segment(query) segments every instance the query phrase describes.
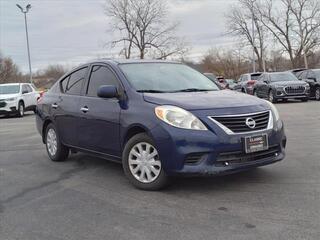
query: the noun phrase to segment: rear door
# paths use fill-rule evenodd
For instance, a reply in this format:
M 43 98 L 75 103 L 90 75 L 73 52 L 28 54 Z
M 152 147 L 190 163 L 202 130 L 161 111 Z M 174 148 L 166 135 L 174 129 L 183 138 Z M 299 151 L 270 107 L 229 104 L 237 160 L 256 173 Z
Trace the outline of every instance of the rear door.
M 120 107 L 119 100 L 116 98 L 105 99 L 97 97 L 97 92 L 100 86 L 105 85 L 115 85 L 120 93 L 122 91 L 122 87 L 116 75 L 110 67 L 106 65 L 100 65 L 96 64 L 91 66 L 90 75 L 86 87 L 85 96 L 81 97 L 80 108 L 82 109 L 78 132 L 79 136 L 79 145 L 81 148 L 114 156 L 120 156 L 120 127 L 119 123 L 120 113 Z
M 62 92 L 55 102 L 52 103 L 51 107 L 56 110 L 55 120 L 58 129 L 59 135 L 63 143 L 70 146 L 77 146 L 78 142 L 77 138 L 78 138 L 77 126 L 80 115 L 80 109 L 79 105 L 80 97 L 88 70 L 88 66 L 82 67 L 76 70 L 62 80 L 60 83 L 61 90 Z

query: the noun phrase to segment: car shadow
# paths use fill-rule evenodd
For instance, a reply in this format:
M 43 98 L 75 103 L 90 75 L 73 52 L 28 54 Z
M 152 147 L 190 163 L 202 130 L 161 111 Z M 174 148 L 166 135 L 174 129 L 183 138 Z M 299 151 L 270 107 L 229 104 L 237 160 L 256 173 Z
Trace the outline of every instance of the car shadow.
M 21 118 L 17 116 L 18 115 L 12 114 L 8 114 L 10 115 L 0 115 L 0 119 L 12 119 Z M 22 119 L 25 117 L 28 117 L 36 115 L 32 112 L 25 112 L 24 117 Z
M 213 176 L 205 177 L 201 176 L 197 177 L 172 177 L 169 186 L 162 190 L 163 193 L 169 193 L 178 191 L 189 192 L 223 191 L 227 189 L 241 189 L 242 186 L 253 183 L 267 183 L 268 181 L 273 182 L 277 178 L 277 174 L 267 169 L 259 168 L 253 169 L 229 175 L 219 176 Z M 80 167 L 83 169 L 89 169 L 100 168 L 104 170 L 101 173 L 107 182 L 110 176 L 124 179 L 126 178 L 123 172 L 121 164 L 87 154 L 77 153 L 78 154 L 73 154 L 69 157 L 68 162 L 72 162 L 76 167 Z M 116 181 L 120 183 L 124 181 Z M 129 180 L 127 183 L 130 186 Z

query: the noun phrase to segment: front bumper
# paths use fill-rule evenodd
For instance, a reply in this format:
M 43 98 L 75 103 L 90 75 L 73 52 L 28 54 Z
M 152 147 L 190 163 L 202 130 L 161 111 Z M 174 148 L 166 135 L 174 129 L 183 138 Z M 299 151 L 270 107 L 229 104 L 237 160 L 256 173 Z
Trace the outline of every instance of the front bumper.
M 15 101 L 9 102 L 5 101 L 1 101 L 0 104 L 0 114 L 8 114 L 14 112 L 18 111 L 17 110 L 17 105 Z
M 180 175 L 195 176 L 204 175 L 221 175 L 233 173 L 257 167 L 274 163 L 284 159 L 285 155 L 286 140 L 283 125 L 277 130 L 273 129 L 260 132 L 259 134 L 267 133 L 270 148 L 270 152 L 258 152 L 254 155 L 244 153 L 243 139 L 247 136 L 254 135 L 258 133 L 230 135 L 218 133 L 215 131 L 196 131 L 179 129 L 162 124 L 152 130 L 151 134 L 155 140 L 163 167 L 165 171 L 168 175 Z

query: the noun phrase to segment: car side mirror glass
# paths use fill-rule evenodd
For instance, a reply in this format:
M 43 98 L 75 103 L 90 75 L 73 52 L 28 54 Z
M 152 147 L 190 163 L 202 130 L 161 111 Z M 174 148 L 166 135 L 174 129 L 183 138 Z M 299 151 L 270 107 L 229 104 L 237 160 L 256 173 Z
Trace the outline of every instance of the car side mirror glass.
M 23 94 L 25 94 L 29 92 L 27 90 L 23 90 L 22 93 Z
M 118 98 L 119 96 L 117 89 L 117 87 L 113 85 L 102 85 L 104 86 L 100 86 L 97 93 L 98 97 L 103 98 Z

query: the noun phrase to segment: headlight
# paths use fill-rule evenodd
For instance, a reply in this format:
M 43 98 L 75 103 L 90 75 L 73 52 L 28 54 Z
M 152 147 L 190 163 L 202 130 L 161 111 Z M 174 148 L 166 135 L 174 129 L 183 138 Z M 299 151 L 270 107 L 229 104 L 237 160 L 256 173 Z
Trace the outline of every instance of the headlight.
M 268 103 L 270 107 L 276 122 L 278 122 L 280 120 L 280 116 L 278 111 L 276 107 L 271 102 L 267 101 L 265 102 Z
M 13 101 L 16 101 L 17 99 L 15 96 L 14 98 L 9 98 L 4 100 L 9 102 Z
M 173 106 L 159 106 L 155 108 L 155 113 L 158 118 L 167 123 L 175 127 L 187 129 L 198 130 L 207 130 L 207 129 L 203 123 L 196 117 L 191 113 L 181 108 Z

